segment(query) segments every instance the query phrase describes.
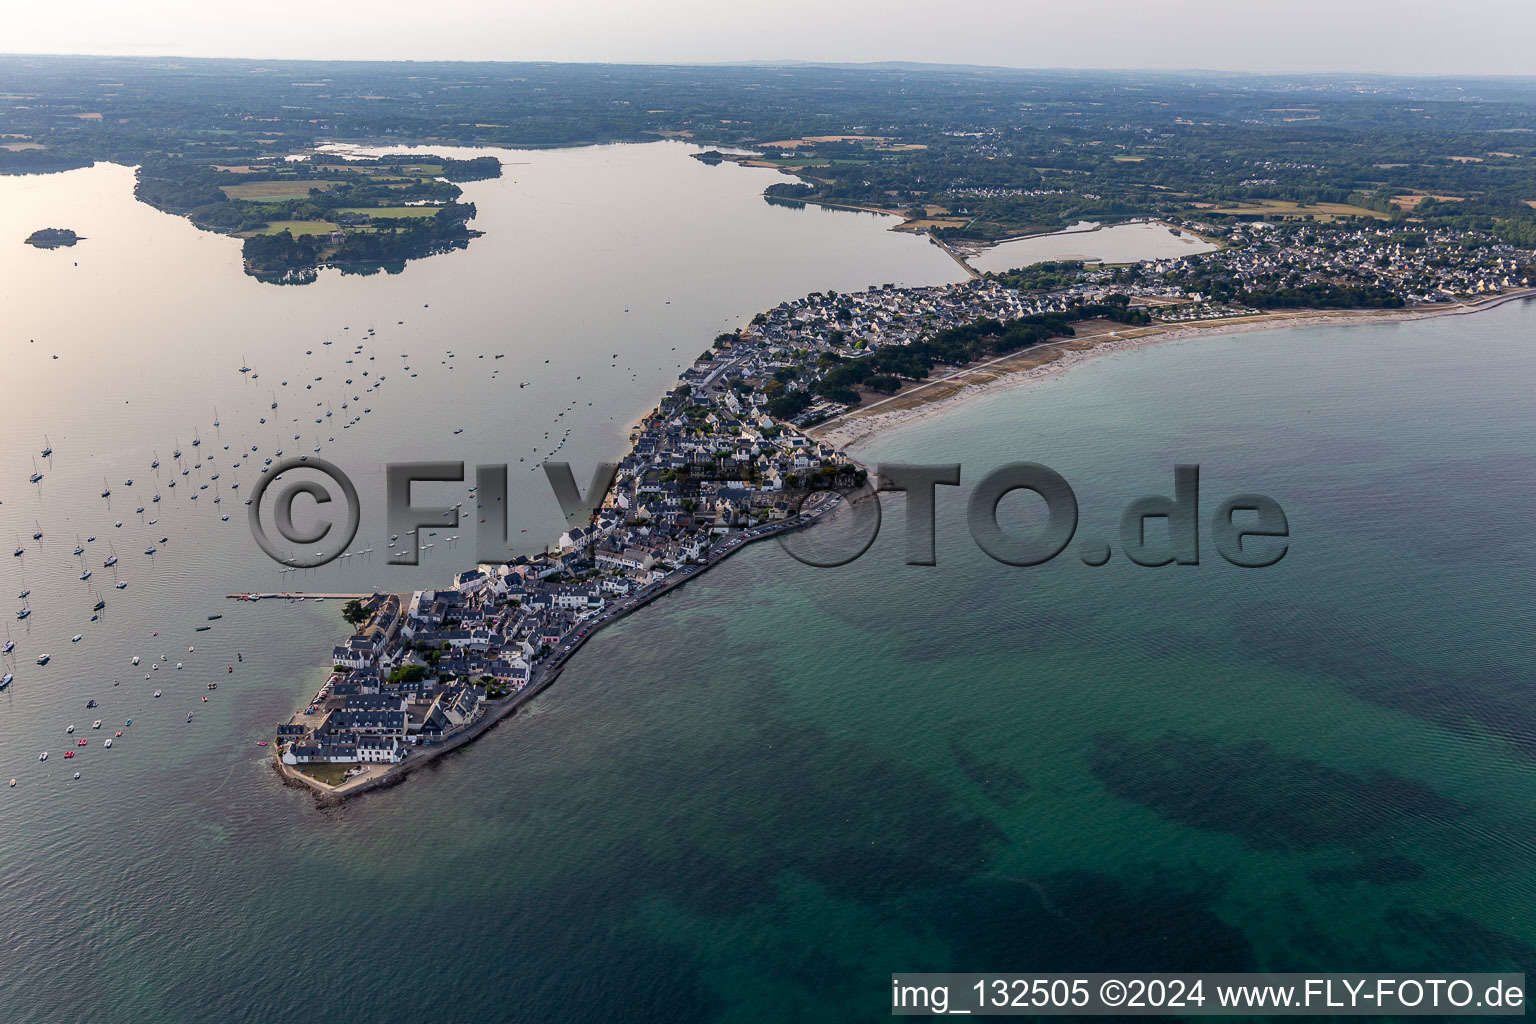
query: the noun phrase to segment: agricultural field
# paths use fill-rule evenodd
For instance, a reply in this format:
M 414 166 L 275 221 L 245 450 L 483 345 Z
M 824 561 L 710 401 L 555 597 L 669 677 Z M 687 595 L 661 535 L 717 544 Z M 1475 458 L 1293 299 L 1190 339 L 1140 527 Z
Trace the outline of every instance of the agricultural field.
M 1410 211 L 1414 209 L 1426 199 L 1432 199 L 1443 202 L 1464 202 L 1466 197 L 1448 195 L 1414 194 L 1396 196 L 1391 199 L 1392 204 L 1399 209 Z
M 311 182 L 290 180 L 242 182 L 236 185 L 223 186 L 221 190 L 228 199 L 252 201 L 274 201 L 301 200 L 309 198 L 309 188 L 325 186 L 325 181 Z
M 337 227 L 329 222 L 321 220 L 279 220 L 273 221 L 262 227 L 246 233 L 246 235 L 272 235 L 287 230 L 296 238 L 306 235 L 325 236 Z
M 343 207 L 335 209 L 336 214 L 366 214 L 373 220 L 390 219 L 424 219 L 432 217 L 440 207 L 436 206 L 398 206 L 394 207 Z
M 1262 200 L 1251 203 L 1243 203 L 1225 206 L 1207 207 L 1203 204 L 1195 204 L 1207 213 L 1234 215 L 1258 215 L 1280 217 L 1311 217 L 1320 222 L 1329 222 L 1348 217 L 1367 217 L 1384 220 L 1390 219 L 1389 215 L 1363 207 L 1348 204 L 1322 202 L 1304 205 L 1289 201 L 1273 200 Z

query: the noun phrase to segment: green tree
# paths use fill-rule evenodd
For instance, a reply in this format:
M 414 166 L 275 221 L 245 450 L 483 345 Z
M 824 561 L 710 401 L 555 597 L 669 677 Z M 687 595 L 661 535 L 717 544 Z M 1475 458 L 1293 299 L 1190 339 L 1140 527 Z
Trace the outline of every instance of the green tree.
M 347 602 L 342 611 L 343 618 L 350 624 L 356 627 L 369 619 L 370 613 L 359 600 L 354 599 Z

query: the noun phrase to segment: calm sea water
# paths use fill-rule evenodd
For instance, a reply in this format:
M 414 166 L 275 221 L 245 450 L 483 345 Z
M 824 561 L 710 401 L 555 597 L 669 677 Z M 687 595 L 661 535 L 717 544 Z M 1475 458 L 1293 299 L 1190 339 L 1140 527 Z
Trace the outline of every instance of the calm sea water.
M 1094 261 L 1112 264 L 1182 257 L 1212 251 L 1216 246 L 1188 233 L 1174 234 L 1166 225 L 1150 222 L 1134 222 L 1096 228 L 1086 221 L 1067 230 L 1006 241 L 990 247 L 969 260 L 976 269 L 986 272 L 1002 272 L 1037 262 L 1064 260 Z
M 1467 969 L 1536 965 L 1536 656 L 1531 652 L 1536 430 L 1524 410 L 1536 373 L 1531 305 L 1421 323 L 1289 330 L 1169 344 L 1115 355 L 878 440 L 863 459 L 962 461 L 964 487 L 940 490 L 937 567 L 904 567 L 901 500 L 889 501 L 881 541 L 849 567 L 817 571 L 761 545 L 597 637 L 547 695 L 468 749 L 393 790 L 329 812 L 276 782 L 253 743 L 314 684 L 337 625 L 335 605 L 227 606 L 217 597 L 263 571 L 242 528 L 178 505 L 189 540 L 147 566 L 134 541 L 127 592 L 107 591 L 111 618 L 71 646 L 90 614 L 69 553 L 75 528 L 106 534 L 95 466 L 128 458 L 186 419 L 208 440 L 214 399 L 225 426 L 259 413 L 269 376 L 298 379 L 307 339 L 258 342 L 250 310 L 369 290 L 334 320 L 402 332 L 450 305 L 451 277 L 382 308 L 435 260 L 393 279 L 341 279 L 261 297 L 225 315 L 207 299 L 198 331 L 155 333 L 134 319 L 109 344 L 111 317 L 82 302 L 28 313 L 40 352 L 7 328 L 6 480 L 3 512 L 13 533 L 42 518 L 49 555 L 18 560 L 50 589 L 25 643 L 60 655 L 0 697 L 0 775 L 21 780 L 0 794 L 0 1010 L 8 1019 L 263 1020 L 303 1013 L 408 1021 L 448 1011 L 458 1020 L 872 1020 L 882 1018 L 892 969 Z M 1052 465 L 1077 489 L 1084 532 L 1115 538 L 1119 508 L 1144 493 L 1171 492 L 1174 463 L 1199 462 L 1206 513 L 1224 494 L 1260 490 L 1286 507 L 1294 543 L 1277 567 L 1236 570 L 1205 544 L 1201 566 L 1005 567 L 980 554 L 964 529 L 964 497 L 990 467 L 1022 458 Z M 578 344 L 662 360 L 672 340 L 689 353 L 720 323 L 764 305 L 765 280 L 738 283 L 735 309 L 687 313 L 682 281 L 733 254 L 737 228 L 716 223 L 646 240 L 683 260 L 676 279 L 639 259 L 633 311 L 675 292 L 641 347 L 619 314 L 514 361 L 499 376 L 559 382 L 547 418 L 583 391 L 539 368 L 546 357 L 627 421 L 676 370 L 610 387 L 567 354 Z M 420 453 L 436 455 L 438 411 L 411 417 L 411 387 L 478 410 L 494 385 L 438 361 L 499 348 L 494 315 L 477 327 L 468 293 L 452 329 L 378 342 L 379 359 L 407 350 L 419 379 L 393 372 L 347 460 L 395 458 L 388 442 L 421 432 Z M 800 284 L 817 245 L 791 246 L 796 231 L 858 232 L 852 251 L 880 254 L 882 222 L 785 215 L 782 295 L 898 274 L 943 276 L 936 250 L 891 249 L 884 274 L 853 268 Z M 62 762 L 66 723 L 135 718 L 117 748 Z M 580 414 L 576 469 L 623 440 L 602 415 Z M 24 484 L 36 432 L 59 449 L 39 500 Z M 126 659 L 162 649 L 188 668 L 134 677 Z M 648 181 L 630 162 L 676 149 L 580 150 Z M 603 236 L 527 235 L 520 244 L 601 251 Z M 344 589 L 371 577 L 358 564 L 309 578 L 310 589 Z M 578 318 L 626 285 L 597 276 Z M 248 289 L 232 259 L 197 280 Z M 262 381 L 230 383 L 241 348 Z M 691 174 L 697 162 L 667 157 L 651 174 Z M 741 184 L 741 216 L 757 215 L 756 181 Z M 452 260 L 467 273 L 495 231 Z M 227 241 L 191 233 L 183 243 L 222 253 Z M 422 576 L 458 563 L 439 545 Z M 211 676 L 224 683 L 207 705 L 197 700 Z M 538 445 L 542 418 L 512 443 Z

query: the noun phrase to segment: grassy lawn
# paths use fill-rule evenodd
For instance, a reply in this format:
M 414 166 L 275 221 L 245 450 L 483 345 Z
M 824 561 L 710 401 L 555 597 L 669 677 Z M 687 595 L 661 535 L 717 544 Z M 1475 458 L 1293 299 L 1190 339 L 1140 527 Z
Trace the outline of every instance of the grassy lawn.
M 285 220 L 271 222 L 266 227 L 255 230 L 252 234 L 276 234 L 286 229 L 290 231 L 295 238 L 305 235 L 328 235 L 330 231 L 334 229 L 334 225 L 327 221 L 309 220 Z
M 296 770 L 309 777 L 329 786 L 338 786 L 343 782 L 346 771 L 355 766 L 351 764 L 318 763 L 316 764 L 304 764 L 294 766 Z
M 921 220 L 905 222 L 899 226 L 901 230 L 916 231 L 924 231 L 934 228 L 961 227 L 969 223 L 969 219 L 964 217 L 929 217 Z

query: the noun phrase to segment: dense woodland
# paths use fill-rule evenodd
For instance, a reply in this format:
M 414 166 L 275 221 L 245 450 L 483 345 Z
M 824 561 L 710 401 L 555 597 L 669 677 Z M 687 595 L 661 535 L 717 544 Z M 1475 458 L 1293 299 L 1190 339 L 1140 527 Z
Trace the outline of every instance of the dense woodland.
M 57 170 L 104 159 L 142 165 L 140 198 L 219 230 L 236 230 L 255 212 L 225 203 L 214 167 L 259 160 L 335 141 L 541 146 L 675 137 L 712 145 L 753 147 L 794 176 L 769 191 L 778 200 L 823 200 L 933 216 L 932 231 L 952 238 L 986 240 L 1088 220 L 1157 215 L 1216 225 L 1238 219 L 1380 220 L 1481 230 L 1516 245 L 1536 246 L 1536 79 L 1446 80 L 1352 76 L 1269 77 L 1203 73 L 1030 72 L 999 69 L 885 66 L 688 67 L 526 64 L 346 63 L 12 56 L 0 58 L 0 173 Z

